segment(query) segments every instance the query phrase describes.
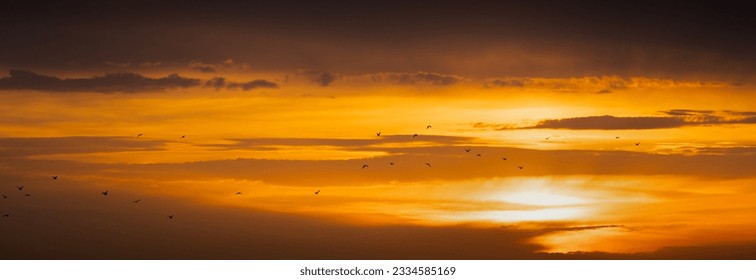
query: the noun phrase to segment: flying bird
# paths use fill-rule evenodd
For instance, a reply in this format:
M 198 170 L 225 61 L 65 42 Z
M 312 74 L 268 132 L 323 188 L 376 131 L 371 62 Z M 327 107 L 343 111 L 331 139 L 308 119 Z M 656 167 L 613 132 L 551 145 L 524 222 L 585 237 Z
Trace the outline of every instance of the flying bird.
M 549 137 L 544 138 L 547 140 L 551 139 L 550 138 L 550 135 Z
M 170 219 L 173 219 L 174 218 L 174 214 L 172 214 L 168 215 L 169 220 Z
M 5 195 L 3 194 L 1 195 L 3 199 L 7 199 L 8 197 Z
M 21 186 L 17 186 L 17 187 L 19 191 L 23 191 L 24 187 L 22 184 Z
M 636 142 L 635 145 L 638 146 L 639 146 L 640 142 Z
M 142 199 L 138 199 L 134 201 L 133 202 L 133 203 L 137 203 L 141 202 Z
M 236 195 L 240 195 L 243 193 L 241 192 L 236 192 Z
M 426 129 L 429 129 L 433 127 L 431 125 L 427 125 Z
M 480 157 L 483 155 L 479 153 L 478 152 L 477 156 Z
M 615 139 L 619 139 L 621 137 L 617 136 L 616 135 Z
M 140 137 L 144 134 L 140 133 L 136 136 L 139 137 Z
M 466 153 L 467 152 L 470 152 L 471 150 L 471 148 L 465 148 Z
M 413 137 L 414 138 L 418 136 L 418 134 L 413 134 L 412 138 Z
M 391 162 L 388 164 L 393 165 L 394 165 L 394 162 Z
M 25 194 L 26 197 L 30 197 L 32 195 L 28 194 Z
M 105 190 L 107 191 L 105 191 L 101 193 L 103 196 L 107 196 L 109 192 L 110 191 Z
M 183 135 L 179 138 L 184 139 L 186 138 L 186 135 Z
M 361 169 L 363 169 L 369 167 L 367 164 L 364 164 Z
M 521 170 L 523 170 L 524 166 L 519 166 L 517 167 Z
M 9 216 L 9 214 L 5 214 L 1 217 L 6 218 L 10 217 Z
M 381 132 L 377 132 L 376 134 L 377 136 L 381 136 Z
M 507 158 L 506 157 L 502 157 L 502 160 L 507 160 Z
M 432 167 L 430 163 L 425 163 L 427 166 Z
M 56 175 L 57 176 L 52 176 L 53 181 L 54 180 L 57 180 L 58 176 Z
M 317 195 L 320 193 L 320 190 L 318 190 L 313 193 Z

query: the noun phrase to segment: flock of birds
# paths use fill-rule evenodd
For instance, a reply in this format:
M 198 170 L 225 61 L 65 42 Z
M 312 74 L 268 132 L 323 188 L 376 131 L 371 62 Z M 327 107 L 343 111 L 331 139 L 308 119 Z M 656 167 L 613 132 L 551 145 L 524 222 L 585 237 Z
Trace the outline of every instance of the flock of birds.
M 109 194 L 109 190 L 106 190 L 100 193 L 102 196 L 107 198 Z M 167 219 L 173 220 L 175 216 L 173 213 L 167 215 Z M 16 187 L 22 193 L 24 189 L 24 184 Z M 131 202 L 135 204 L 139 203 L 143 200 L 140 198 Z M 464 148 L 464 151 L 467 153 L 471 152 L 473 148 Z M 4 194 L 0 194 L 1 199 L 8 199 L 9 197 Z M 518 170 L 524 170 L 525 165 L 518 165 Z M 361 169 L 369 168 L 369 164 L 363 164 Z M 55 176 L 51 176 L 52 180 L 58 180 L 58 175 L 53 175 Z M 10 214 L 2 214 L 2 218 L 9 218 Z M 316 195 L 320 194 L 321 190 L 317 189 L 314 193 Z M 29 197 L 32 195 L 28 193 L 24 193 L 24 197 Z M 421 135 L 416 133 L 411 136 L 415 138 Z M 182 135 L 179 139 L 186 139 L 187 135 Z M 432 167 L 431 163 L 426 162 L 425 165 L 429 167 Z M 380 137 L 382 134 L 382 132 L 377 132 L 376 136 Z M 140 132 L 137 136 L 138 138 L 144 136 Z M 426 129 L 430 129 L 433 127 L 427 124 Z M 476 156 L 481 158 L 482 154 L 478 153 L 477 152 Z M 641 142 L 635 142 L 635 146 L 639 146 Z M 242 192 L 236 192 L 235 195 L 242 195 Z M 395 165 L 395 162 L 389 162 L 389 165 Z M 546 141 L 550 140 L 551 136 L 545 138 Z M 502 157 L 502 160 L 507 160 L 507 157 Z M 617 136 L 614 138 L 618 139 L 621 137 Z

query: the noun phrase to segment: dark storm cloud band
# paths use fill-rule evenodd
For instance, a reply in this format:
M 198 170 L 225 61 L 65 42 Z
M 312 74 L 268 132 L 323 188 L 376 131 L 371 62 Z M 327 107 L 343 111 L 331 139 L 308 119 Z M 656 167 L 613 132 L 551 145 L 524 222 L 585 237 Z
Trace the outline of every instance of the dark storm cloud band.
M 19 70 L 10 70 L 9 76 L 0 78 L 0 90 L 30 90 L 56 92 L 91 92 L 110 93 L 121 92 L 128 93 L 158 91 L 172 89 L 197 87 L 203 85 L 199 79 L 189 78 L 174 74 L 158 78 L 151 78 L 136 73 L 126 72 L 116 72 L 88 78 L 62 78 L 44 75 L 29 71 Z M 204 85 L 217 88 L 224 87 L 232 89 L 239 88 L 243 90 L 250 90 L 258 88 L 277 88 L 278 84 L 260 79 L 247 82 L 226 82 L 224 78 L 214 78 L 205 82 Z

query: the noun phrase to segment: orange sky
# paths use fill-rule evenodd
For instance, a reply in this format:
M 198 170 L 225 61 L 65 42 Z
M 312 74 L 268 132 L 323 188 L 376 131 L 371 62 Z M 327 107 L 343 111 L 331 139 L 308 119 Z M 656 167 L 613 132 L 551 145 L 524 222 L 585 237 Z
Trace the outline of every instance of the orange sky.
M 428 8 L 409 4 L 399 9 L 351 4 L 330 9 L 310 6 L 292 10 L 285 4 L 267 3 L 173 7 L 163 3 L 150 9 L 101 4 L 51 8 L 14 7 L 16 13 L 34 15 L 29 18 L 7 15 L 0 37 L 19 38 L 0 48 L 0 192 L 0 234 L 1 259 L 507 259 L 580 258 L 753 259 L 756 255 L 756 109 L 752 40 L 743 37 L 745 17 L 713 15 L 709 26 L 689 17 L 710 15 L 696 6 L 659 6 L 651 12 L 617 4 L 592 8 L 633 18 L 648 18 L 635 25 L 581 8 L 583 16 L 562 11 L 567 7 L 493 3 L 468 6 L 451 2 Z M 699 29 L 702 40 L 675 23 Z M 108 38 L 104 30 L 120 30 Z

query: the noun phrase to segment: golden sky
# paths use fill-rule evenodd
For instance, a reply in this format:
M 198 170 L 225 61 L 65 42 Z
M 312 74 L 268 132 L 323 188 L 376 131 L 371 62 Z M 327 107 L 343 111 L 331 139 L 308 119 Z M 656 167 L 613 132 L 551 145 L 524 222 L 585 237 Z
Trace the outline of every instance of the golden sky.
M 273 12 L 262 19 L 248 19 L 228 8 L 210 7 L 200 25 L 179 25 L 197 11 L 189 7 L 164 20 L 147 11 L 140 23 L 114 7 L 84 6 L 79 21 L 56 13 L 43 13 L 30 20 L 10 17 L 0 36 L 12 36 L 26 25 L 30 34 L 0 51 L 0 119 L 0 195 L 0 215 L 1 258 L 106 259 L 363 259 L 724 258 L 756 257 L 756 99 L 752 55 L 712 43 L 665 36 L 673 30 L 654 30 L 651 24 L 628 28 L 618 20 L 607 23 L 628 33 L 614 40 L 610 31 L 594 26 L 591 33 L 552 29 L 554 22 L 541 22 L 522 16 L 496 24 L 512 29 L 485 29 L 486 23 L 457 17 L 463 27 L 448 26 L 442 21 L 421 22 L 388 7 L 364 14 L 369 19 L 393 14 L 403 33 L 351 15 L 327 20 L 317 13 L 308 13 L 312 28 L 288 18 L 273 20 L 284 6 L 263 4 Z M 79 26 L 89 21 L 124 29 L 112 38 Z M 719 35 L 724 42 L 737 36 L 742 17 L 727 23 L 739 27 Z M 66 23 L 54 26 L 69 37 L 42 32 L 43 23 Z M 115 16 L 111 20 L 87 12 L 100 8 Z M 574 28 L 586 24 L 577 17 L 562 15 Z M 484 7 L 473 7 L 471 13 L 490 18 Z M 193 34 L 196 45 L 175 46 Z M 629 34 L 648 31 L 643 40 L 631 40 Z M 32 56 L 33 51 L 54 50 L 58 53 Z M 436 13 L 451 14 L 455 7 L 441 7 Z M 528 24 L 540 37 L 519 29 Z M 541 11 L 526 6 L 513 8 L 525 12 Z M 714 32 L 723 26 L 708 26 L 701 31 Z

